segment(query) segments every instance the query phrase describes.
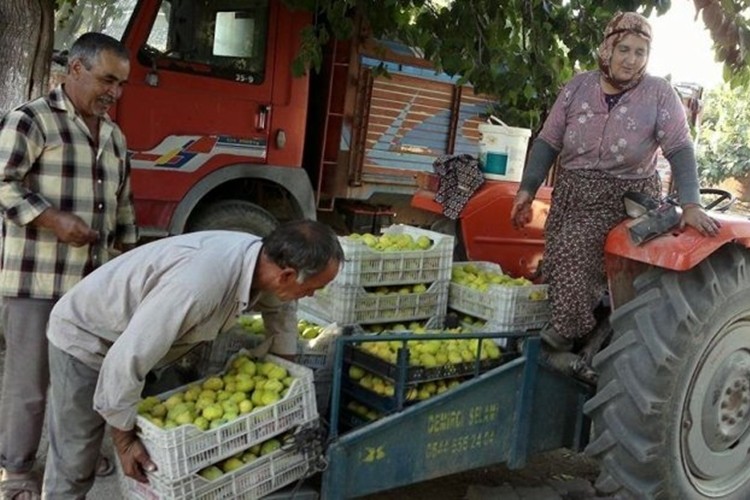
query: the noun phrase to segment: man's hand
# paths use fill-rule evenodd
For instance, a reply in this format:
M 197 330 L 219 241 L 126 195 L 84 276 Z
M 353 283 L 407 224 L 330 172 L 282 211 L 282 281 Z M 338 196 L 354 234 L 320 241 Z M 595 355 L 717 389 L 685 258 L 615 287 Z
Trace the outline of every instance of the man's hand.
M 687 226 L 691 226 L 705 236 L 713 236 L 717 235 L 721 226 L 719 222 L 709 217 L 699 205 L 688 205 L 682 208 L 682 214 L 680 222 L 680 230 L 683 230 Z
M 34 226 L 52 230 L 60 241 L 71 245 L 75 247 L 78 247 L 95 242 L 98 238 L 98 233 L 90 228 L 81 218 L 73 214 L 60 211 L 53 208 L 47 208 L 36 218 L 31 222 Z
M 111 427 L 111 432 L 114 445 L 124 472 L 128 476 L 142 483 L 148 483 L 148 479 L 145 472 L 152 472 L 156 470 L 156 466 L 151 460 L 145 448 L 136 435 L 135 430 L 125 431 Z
M 533 198 L 527 191 L 518 191 L 513 202 L 511 213 L 511 222 L 516 229 L 521 229 L 532 220 L 532 216 L 531 206 Z

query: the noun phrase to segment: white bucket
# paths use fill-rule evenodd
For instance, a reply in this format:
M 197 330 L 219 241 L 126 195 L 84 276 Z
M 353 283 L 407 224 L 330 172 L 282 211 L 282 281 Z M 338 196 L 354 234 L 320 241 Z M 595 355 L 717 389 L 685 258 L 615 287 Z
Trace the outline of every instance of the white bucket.
M 485 123 L 477 125 L 481 135 L 479 143 L 479 163 L 485 177 L 489 179 L 516 182 L 521 180 L 525 162 L 528 143 L 531 133 L 530 129 Z

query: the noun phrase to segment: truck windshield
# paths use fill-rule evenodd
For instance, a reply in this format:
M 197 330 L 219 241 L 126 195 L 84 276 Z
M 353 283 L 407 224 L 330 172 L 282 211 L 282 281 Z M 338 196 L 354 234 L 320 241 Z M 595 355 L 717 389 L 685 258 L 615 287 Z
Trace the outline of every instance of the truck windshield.
M 138 55 L 159 67 L 178 71 L 191 72 L 253 84 L 260 84 L 264 81 L 268 14 L 268 0 L 226 0 L 218 2 L 207 2 L 203 0 L 163 0 L 145 45 Z

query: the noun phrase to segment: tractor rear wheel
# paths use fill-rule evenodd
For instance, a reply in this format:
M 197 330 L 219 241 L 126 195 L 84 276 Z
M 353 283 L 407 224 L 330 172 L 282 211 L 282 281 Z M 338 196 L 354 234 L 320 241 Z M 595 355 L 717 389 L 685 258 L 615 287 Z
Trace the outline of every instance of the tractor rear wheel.
M 619 498 L 710 499 L 740 500 L 750 498 L 750 250 L 736 245 L 727 245 L 691 271 L 679 273 L 665 270 L 654 270 L 635 279 L 636 298 L 613 313 L 611 319 L 614 335 L 611 344 L 593 359 L 600 376 L 596 395 L 585 405 L 584 411 L 593 419 L 594 436 L 586 451 L 600 462 L 601 472 L 595 486 L 599 491 Z
M 262 237 L 268 236 L 279 224 L 276 218 L 264 209 L 250 202 L 242 200 L 221 200 L 210 204 L 199 210 L 189 221 L 187 227 L 188 232 L 204 230 L 230 230 L 250 233 Z

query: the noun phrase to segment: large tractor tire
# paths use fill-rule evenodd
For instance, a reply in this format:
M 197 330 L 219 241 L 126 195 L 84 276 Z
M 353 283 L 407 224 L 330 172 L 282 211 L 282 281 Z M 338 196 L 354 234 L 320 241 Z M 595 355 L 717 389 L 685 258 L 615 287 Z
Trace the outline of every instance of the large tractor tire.
M 636 298 L 613 313 L 611 319 L 614 334 L 611 344 L 593 359 L 600 376 L 596 395 L 585 405 L 584 411 L 593 419 L 594 436 L 586 451 L 600 461 L 601 471 L 596 484 L 597 489 L 616 498 L 693 500 L 698 499 L 748 500 L 750 494 L 750 251 L 740 246 L 727 245 L 691 271 L 680 273 L 656 269 L 636 279 Z
M 242 200 L 223 200 L 209 204 L 202 209 L 188 221 L 187 232 L 203 230 L 228 230 L 245 232 L 264 237 L 271 233 L 279 224 L 276 218 L 264 209 L 250 202 Z

